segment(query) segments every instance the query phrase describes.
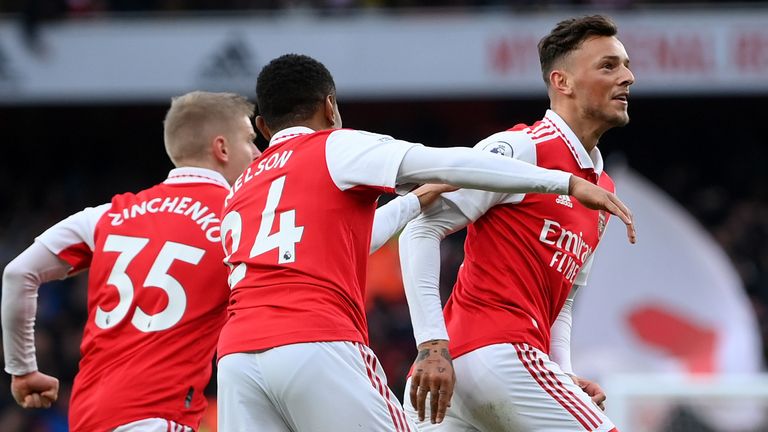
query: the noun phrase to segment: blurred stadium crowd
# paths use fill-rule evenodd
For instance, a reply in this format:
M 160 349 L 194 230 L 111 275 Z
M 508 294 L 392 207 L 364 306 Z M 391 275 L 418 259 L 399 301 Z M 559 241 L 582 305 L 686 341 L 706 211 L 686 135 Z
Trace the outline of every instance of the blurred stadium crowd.
M 711 165 L 680 162 L 652 180 L 692 213 L 711 233 L 731 258 L 741 276 L 754 307 L 766 347 L 768 344 L 768 188 L 768 174 L 764 167 L 767 143 L 764 136 L 738 137 L 741 143 L 751 149 L 761 149 L 759 154 L 743 153 L 728 160 L 727 165 L 740 167 L 712 181 Z M 10 380 L 8 374 L 0 374 L 0 431 L 61 432 L 68 430 L 66 419 L 68 392 L 77 369 L 82 323 L 86 317 L 86 279 L 82 276 L 48 284 L 41 288 L 36 332 L 39 366 L 42 371 L 58 377 L 63 385 L 59 401 L 51 410 L 25 411 L 15 406 L 9 390 Z M 42 20 L 94 13 L 114 12 L 241 10 L 245 9 L 274 10 L 301 7 L 335 10 L 358 8 L 439 7 L 506 7 L 551 8 L 570 5 L 627 8 L 662 2 L 643 0 L 561 0 L 536 1 L 462 0 L 431 1 L 405 0 L 29 0 L 0 0 L 0 13 L 20 13 L 31 27 Z M 99 170 L 88 174 L 69 169 L 61 169 L 58 184 L 51 184 L 33 172 L 27 172 L 25 177 L 15 179 L 10 171 L 0 171 L 0 180 L 5 186 L 29 182 L 45 183 L 45 195 L 28 194 L 23 188 L 4 187 L 0 195 L 0 268 L 2 268 L 44 229 L 86 204 L 100 204 L 108 193 L 123 191 L 108 181 L 110 166 L 101 166 Z M 395 394 L 402 395 L 403 379 L 415 355 L 415 349 L 408 311 L 398 273 L 393 273 L 397 258 L 396 241 L 390 243 L 373 257 L 369 271 L 369 308 L 368 315 L 372 348 L 378 355 Z M 450 236 L 443 244 L 442 287 L 444 299 L 448 294 L 463 256 L 462 245 L 463 233 Z M 99 181 L 99 197 L 85 194 L 79 184 Z M 479 132 L 475 139 L 490 133 L 490 129 Z M 700 0 L 696 3 L 731 3 L 730 1 L 706 2 Z M 215 385 L 210 385 L 210 397 L 214 397 Z M 147 186 L 156 178 L 142 179 Z M 447 145 L 467 145 L 448 140 Z M 529 114 L 532 119 L 538 112 Z
M 301 8 L 310 8 L 316 10 L 329 10 L 379 8 L 420 8 L 424 9 L 437 8 L 474 8 L 483 7 L 541 9 L 568 6 L 591 6 L 623 8 L 669 3 L 661 0 L 477 0 L 282 0 L 104 0 L 4 0 L 0 5 L 0 10 L 14 12 L 26 11 L 43 13 L 50 16 L 96 12 L 187 11 L 270 10 Z M 675 4 L 686 3 L 745 3 L 756 2 L 760 0 L 677 0 Z

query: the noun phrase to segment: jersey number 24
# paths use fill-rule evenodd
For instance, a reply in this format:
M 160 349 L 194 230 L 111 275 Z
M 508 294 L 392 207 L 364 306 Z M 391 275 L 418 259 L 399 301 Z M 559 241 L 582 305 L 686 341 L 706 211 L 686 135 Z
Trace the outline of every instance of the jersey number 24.
M 282 176 L 273 181 L 269 189 L 265 207 L 262 213 L 259 229 L 248 257 L 252 258 L 274 249 L 278 249 L 278 264 L 286 264 L 295 262 L 296 258 L 295 246 L 302 238 L 304 226 L 296 226 L 295 219 L 296 212 L 293 208 L 280 213 L 279 228 L 277 232 L 270 234 L 274 222 L 275 212 L 283 192 L 286 176 Z M 221 236 L 227 256 L 224 261 L 230 269 L 230 273 L 228 281 L 231 289 L 246 276 L 246 263 L 241 263 L 235 266 L 230 262 L 231 257 L 238 249 L 240 245 L 242 232 L 242 216 L 236 211 L 231 211 L 224 218 L 221 225 Z M 231 237 L 231 250 L 227 250 L 225 239 L 229 233 Z

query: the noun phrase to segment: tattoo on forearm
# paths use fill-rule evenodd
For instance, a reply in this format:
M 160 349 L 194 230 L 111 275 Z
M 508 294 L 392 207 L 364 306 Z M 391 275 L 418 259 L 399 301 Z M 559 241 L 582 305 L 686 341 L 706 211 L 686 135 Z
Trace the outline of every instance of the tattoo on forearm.
M 422 349 L 418 354 L 416 361 L 422 361 L 426 359 L 429 355 L 430 350 L 428 349 Z
M 452 364 L 452 359 L 447 348 L 442 348 L 441 353 L 441 354 L 448 362 Z

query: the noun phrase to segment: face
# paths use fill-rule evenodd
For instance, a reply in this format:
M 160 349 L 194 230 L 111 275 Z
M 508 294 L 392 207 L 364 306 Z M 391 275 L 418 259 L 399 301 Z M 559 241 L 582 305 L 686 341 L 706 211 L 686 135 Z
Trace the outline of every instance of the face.
M 232 185 L 237 178 L 250 164 L 255 159 L 261 154 L 254 142 L 257 136 L 249 117 L 244 115 L 231 134 L 228 134 L 228 151 L 229 158 L 224 174 L 228 182 Z
M 623 45 L 616 37 L 607 37 L 597 36 L 583 42 L 580 48 L 572 52 L 566 60 L 565 68 L 572 81 L 572 94 L 578 110 L 581 117 L 596 121 L 606 129 L 613 127 L 626 125 L 629 121 L 628 110 L 629 86 L 634 83 L 634 76 L 629 68 L 629 58 Z

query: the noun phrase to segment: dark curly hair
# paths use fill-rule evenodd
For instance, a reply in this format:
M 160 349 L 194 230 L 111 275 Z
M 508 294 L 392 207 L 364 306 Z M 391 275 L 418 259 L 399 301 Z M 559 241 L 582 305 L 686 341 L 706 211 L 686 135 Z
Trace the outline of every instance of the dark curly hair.
M 579 18 L 573 18 L 559 22 L 549 34 L 540 40 L 538 47 L 542 73 L 545 83 L 549 86 L 549 76 L 554 67 L 556 62 L 581 46 L 584 41 L 595 36 L 603 36 L 608 37 L 617 35 L 617 26 L 610 18 L 600 15 L 593 15 Z
M 256 83 L 256 90 L 258 113 L 264 120 L 267 126 L 274 131 L 287 127 L 296 122 L 304 121 L 312 117 L 315 112 L 324 101 L 327 96 L 335 93 L 335 84 L 332 76 L 326 67 L 318 61 L 306 55 L 292 54 L 286 54 L 274 59 L 261 70 Z

